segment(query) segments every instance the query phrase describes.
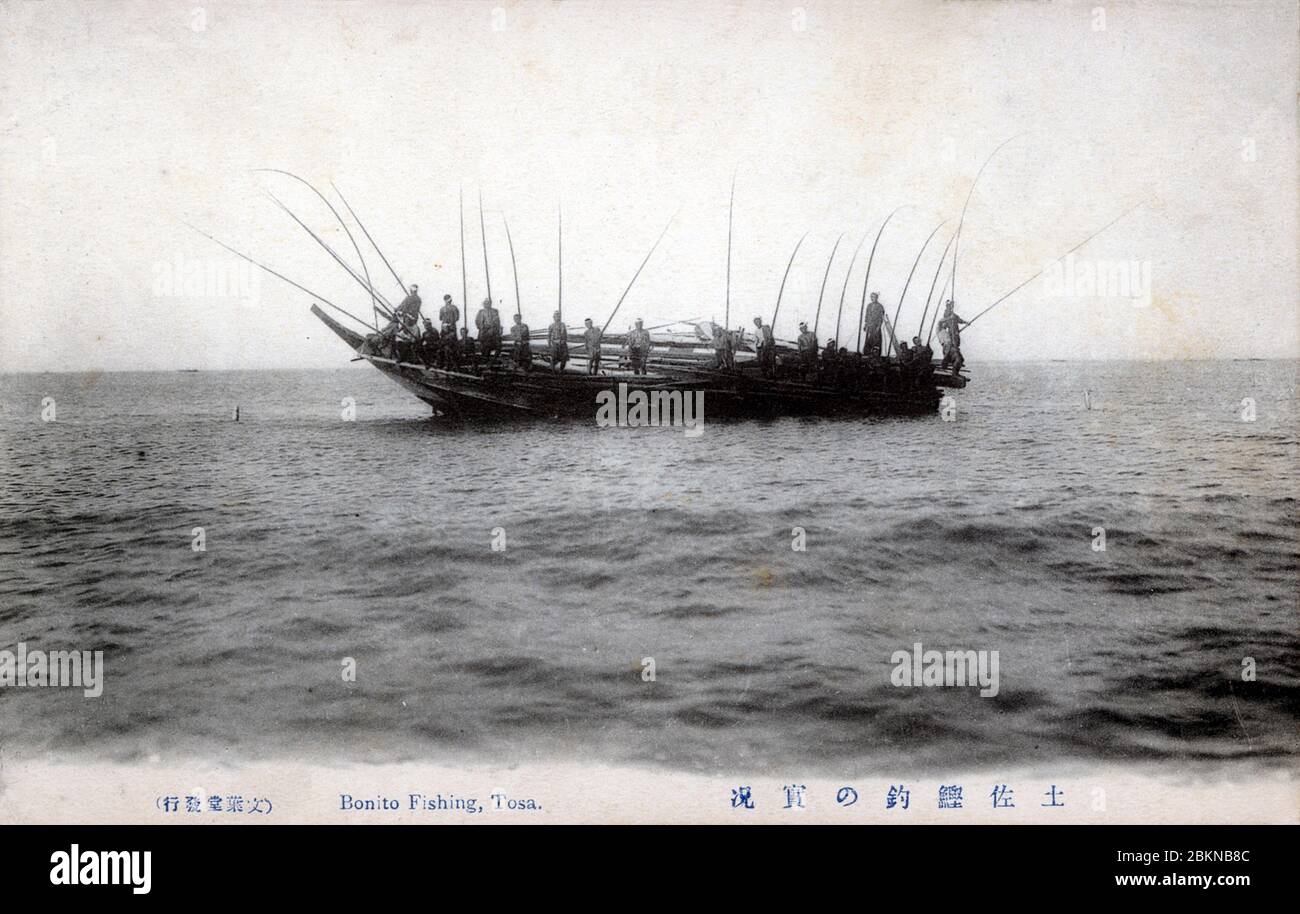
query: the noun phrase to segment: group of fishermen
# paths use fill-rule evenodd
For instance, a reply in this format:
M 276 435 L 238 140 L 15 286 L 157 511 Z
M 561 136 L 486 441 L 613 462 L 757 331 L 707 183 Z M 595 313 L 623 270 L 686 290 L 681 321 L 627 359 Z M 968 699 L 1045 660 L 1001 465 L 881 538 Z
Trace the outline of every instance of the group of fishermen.
M 372 354 L 384 353 L 398 362 L 419 360 L 429 367 L 475 371 L 499 357 L 503 349 L 503 335 L 500 315 L 490 298 L 485 298 L 474 320 L 477 337 L 470 337 L 468 326 L 456 330 L 462 314 L 450 295 L 444 295 L 437 329 L 427 316 L 421 317 L 422 302 L 416 285 L 412 285 L 407 295 L 395 310 L 389 324 L 370 338 Z M 552 371 L 563 372 L 569 359 L 569 331 L 557 310 L 547 331 L 545 358 Z M 530 372 L 533 367 L 531 329 L 516 312 L 510 332 L 512 361 L 521 371 Z M 638 318 L 635 329 L 629 332 L 625 346 L 635 374 L 645 374 L 651 343 L 649 333 Z M 582 338 L 588 357 L 588 374 L 598 374 L 601 366 L 603 330 L 594 326 L 592 318 L 586 318 Z
M 875 369 L 892 360 L 882 355 L 884 342 L 883 329 L 887 322 L 884 307 L 879 301 L 879 293 L 871 293 L 871 300 L 865 311 L 863 326 L 863 345 L 861 353 L 851 353 L 832 339 L 822 349 L 806 322 L 800 322 L 797 343 L 798 358 L 793 367 L 805 381 L 814 380 L 824 373 L 837 377 L 845 376 L 860 368 Z M 943 352 L 940 370 L 958 372 L 965 363 L 960 348 L 960 328 L 968 323 L 955 313 L 953 300 L 945 303 L 944 315 L 936 323 Z M 771 326 L 764 323 L 761 317 L 755 317 L 753 330 L 758 366 L 764 378 L 774 378 L 777 373 L 777 346 Z M 732 331 L 716 324 L 713 328 L 714 370 L 735 371 L 735 352 L 743 346 L 744 329 Z M 897 340 L 898 356 L 891 362 L 905 368 L 932 368 L 933 349 L 917 335 L 910 342 Z
M 477 371 L 481 362 L 488 365 L 502 353 L 503 336 L 500 315 L 489 297 L 475 316 L 476 338 L 470 337 L 468 327 L 456 328 L 462 314 L 450 295 L 444 295 L 437 329 L 429 318 L 421 316 L 422 301 L 414 284 L 386 327 L 372 338 L 372 353 L 385 352 L 398 362 L 416 360 L 440 369 Z M 894 360 L 882 355 L 887 318 L 877 292 L 871 294 L 863 320 L 863 347 L 861 353 L 851 353 L 832 338 L 823 349 L 805 321 L 800 323 L 794 371 L 806 381 L 842 381 L 864 370 L 873 371 L 887 364 L 930 372 L 934 351 L 916 335 L 911 342 L 897 341 L 898 355 Z M 940 370 L 960 371 L 965 362 L 960 349 L 960 328 L 968 323 L 955 313 L 953 300 L 948 300 L 937 326 L 943 354 Z M 744 344 L 744 331 L 713 325 L 714 370 L 735 371 L 735 354 Z M 777 346 L 771 326 L 755 316 L 753 330 L 758 367 L 765 379 L 778 375 Z M 552 371 L 563 372 L 569 359 L 569 332 L 557 310 L 547 331 L 545 359 Z M 635 375 L 646 375 L 652 342 L 640 318 L 626 336 L 625 348 L 631 368 Z M 512 363 L 526 373 L 533 369 L 531 330 L 517 312 L 510 330 Z M 600 373 L 603 331 L 587 317 L 582 335 L 590 375 Z

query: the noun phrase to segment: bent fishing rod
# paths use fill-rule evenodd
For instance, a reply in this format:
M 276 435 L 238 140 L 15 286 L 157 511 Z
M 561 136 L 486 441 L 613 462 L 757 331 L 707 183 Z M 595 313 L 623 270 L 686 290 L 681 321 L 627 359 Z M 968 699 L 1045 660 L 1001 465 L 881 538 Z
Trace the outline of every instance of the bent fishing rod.
M 891 355 L 897 341 L 894 327 L 896 327 L 901 313 L 901 308 L 911 281 L 919 263 L 930 241 L 947 220 L 945 220 L 934 229 L 924 242 L 915 260 L 904 286 L 897 305 L 894 319 L 891 325 L 890 336 L 891 341 L 887 356 Z
M 1042 275 L 1051 266 L 1078 250 L 1119 221 L 1143 205 L 1144 200 L 1125 211 L 1069 250 L 1050 261 L 1039 271 L 1000 297 L 973 317 L 970 321 L 966 322 L 968 327 L 999 304 Z
M 373 331 L 378 333 L 378 328 L 359 318 L 320 295 L 238 250 L 228 245 L 206 232 L 183 220 L 182 224 L 213 242 L 234 255 L 278 278 L 331 308 Z
M 331 202 L 321 191 L 308 181 L 300 176 L 282 169 L 274 169 L 264 168 L 253 171 L 284 175 L 297 181 L 309 188 L 330 210 L 348 237 L 360 262 L 367 286 L 372 298 L 372 307 L 377 324 L 379 311 L 378 301 L 380 297 L 373 286 L 366 262 L 354 237 L 346 223 Z M 384 304 L 389 304 L 386 299 Z

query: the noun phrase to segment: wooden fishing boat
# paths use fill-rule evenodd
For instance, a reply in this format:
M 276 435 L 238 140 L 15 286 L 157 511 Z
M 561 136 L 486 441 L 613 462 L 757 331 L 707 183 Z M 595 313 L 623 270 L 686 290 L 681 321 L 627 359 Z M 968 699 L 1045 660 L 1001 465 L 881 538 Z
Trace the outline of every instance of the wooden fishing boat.
M 828 380 L 811 383 L 791 378 L 763 379 L 754 362 L 739 362 L 735 372 L 716 371 L 687 359 L 651 354 L 645 375 L 636 375 L 615 356 L 606 356 L 600 375 L 587 375 L 585 357 L 575 353 L 574 362 L 564 372 L 553 372 L 534 354 L 535 369 L 526 372 L 513 366 L 509 343 L 494 364 L 475 371 L 452 371 L 374 353 L 365 336 L 346 327 L 314 304 L 311 311 L 356 353 L 439 413 L 462 418 L 524 416 L 593 419 L 599 393 L 622 387 L 625 391 L 703 393 L 708 419 L 735 417 L 913 415 L 934 415 L 942 398 L 941 387 L 964 387 L 966 376 L 948 372 L 908 373 L 890 363 L 850 384 L 832 384 Z
M 875 234 L 863 279 L 852 347 L 839 347 L 839 357 L 805 370 L 798 346 L 772 337 L 789 275 L 807 232 L 796 242 L 782 277 L 770 324 L 756 318 L 775 355 L 775 363 L 762 370 L 743 331 L 730 330 L 733 184 L 728 221 L 726 281 L 722 325 L 680 321 L 691 330 L 652 337 L 644 374 L 634 373 L 620 350 L 630 335 L 606 331 L 673 222 L 669 219 L 601 328 L 601 370 L 592 376 L 582 341 L 568 347 L 574 365 L 555 372 L 534 353 L 527 368 L 515 365 L 510 342 L 489 364 L 454 369 L 432 364 L 413 337 L 421 304 L 414 285 L 407 287 L 337 186 L 334 192 L 406 297 L 397 306 L 377 290 L 360 247 L 346 220 L 322 191 L 301 177 L 279 169 L 260 169 L 292 179 L 310 189 L 330 210 L 352 245 L 360 272 L 272 193 L 266 195 L 301 228 L 370 296 L 372 320 L 362 318 L 195 226 L 190 227 L 224 249 L 314 298 L 312 312 L 353 350 L 355 360 L 366 360 L 439 413 L 462 417 L 517 416 L 600 418 L 602 405 L 617 388 L 621 423 L 625 404 L 653 402 L 656 408 L 689 399 L 714 417 L 933 415 L 943 399 L 942 388 L 965 388 L 969 377 L 935 362 L 917 362 L 910 352 L 927 352 L 947 290 L 956 288 L 956 262 L 961 220 L 943 250 L 925 300 L 913 350 L 908 350 L 898 324 L 906 296 L 925 250 L 947 220 L 927 236 L 904 283 L 892 321 L 871 292 L 872 317 L 868 312 L 867 299 L 877 245 L 900 205 L 886 217 Z M 831 267 L 844 236 L 838 236 L 825 269 L 810 333 L 814 348 Z M 837 339 L 854 265 L 869 235 L 864 231 L 845 273 L 834 324 Z M 714 331 L 725 332 L 733 350 L 733 368 L 720 371 L 713 348 Z M 867 325 L 888 331 L 888 350 L 864 358 Z M 516 315 L 523 313 L 513 239 L 503 213 L 502 221 L 510 254 Z M 487 305 L 494 302 L 481 194 L 479 212 Z M 562 218 L 557 218 L 557 319 L 563 320 Z M 463 194 L 460 201 L 461 304 L 468 309 Z M 322 304 L 372 332 L 364 335 L 324 313 Z M 933 298 L 950 247 L 953 251 L 950 279 Z M 933 299 L 935 305 L 923 346 L 919 340 Z M 568 327 L 568 334 L 581 340 L 582 328 Z M 529 335 L 544 346 L 546 333 Z

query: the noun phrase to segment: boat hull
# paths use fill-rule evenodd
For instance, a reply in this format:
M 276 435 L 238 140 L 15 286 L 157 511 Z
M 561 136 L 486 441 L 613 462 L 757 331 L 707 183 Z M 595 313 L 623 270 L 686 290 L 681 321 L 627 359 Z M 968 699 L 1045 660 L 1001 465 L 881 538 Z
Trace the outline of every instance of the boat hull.
M 634 392 L 687 396 L 703 390 L 707 418 L 771 418 L 786 416 L 934 415 L 943 395 L 934 383 L 893 389 L 846 389 L 823 385 L 763 379 L 753 372 L 728 373 L 699 368 L 655 368 L 651 373 L 639 376 L 620 368 L 603 369 L 596 377 L 581 371 L 553 372 L 543 366 L 527 372 L 512 368 L 505 357 L 496 365 L 475 373 L 449 371 L 367 353 L 365 338 L 329 317 L 316 305 L 312 312 L 352 348 L 355 353 L 439 413 L 461 417 L 517 417 L 594 418 L 604 390 L 624 399 Z

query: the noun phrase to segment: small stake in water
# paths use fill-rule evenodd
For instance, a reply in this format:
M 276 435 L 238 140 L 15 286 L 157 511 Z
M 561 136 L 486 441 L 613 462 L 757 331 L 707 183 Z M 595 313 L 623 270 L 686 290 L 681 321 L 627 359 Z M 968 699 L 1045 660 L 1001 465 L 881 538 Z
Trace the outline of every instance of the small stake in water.
M 234 408 L 233 415 L 233 421 L 238 422 L 240 418 L 240 408 L 238 405 Z

